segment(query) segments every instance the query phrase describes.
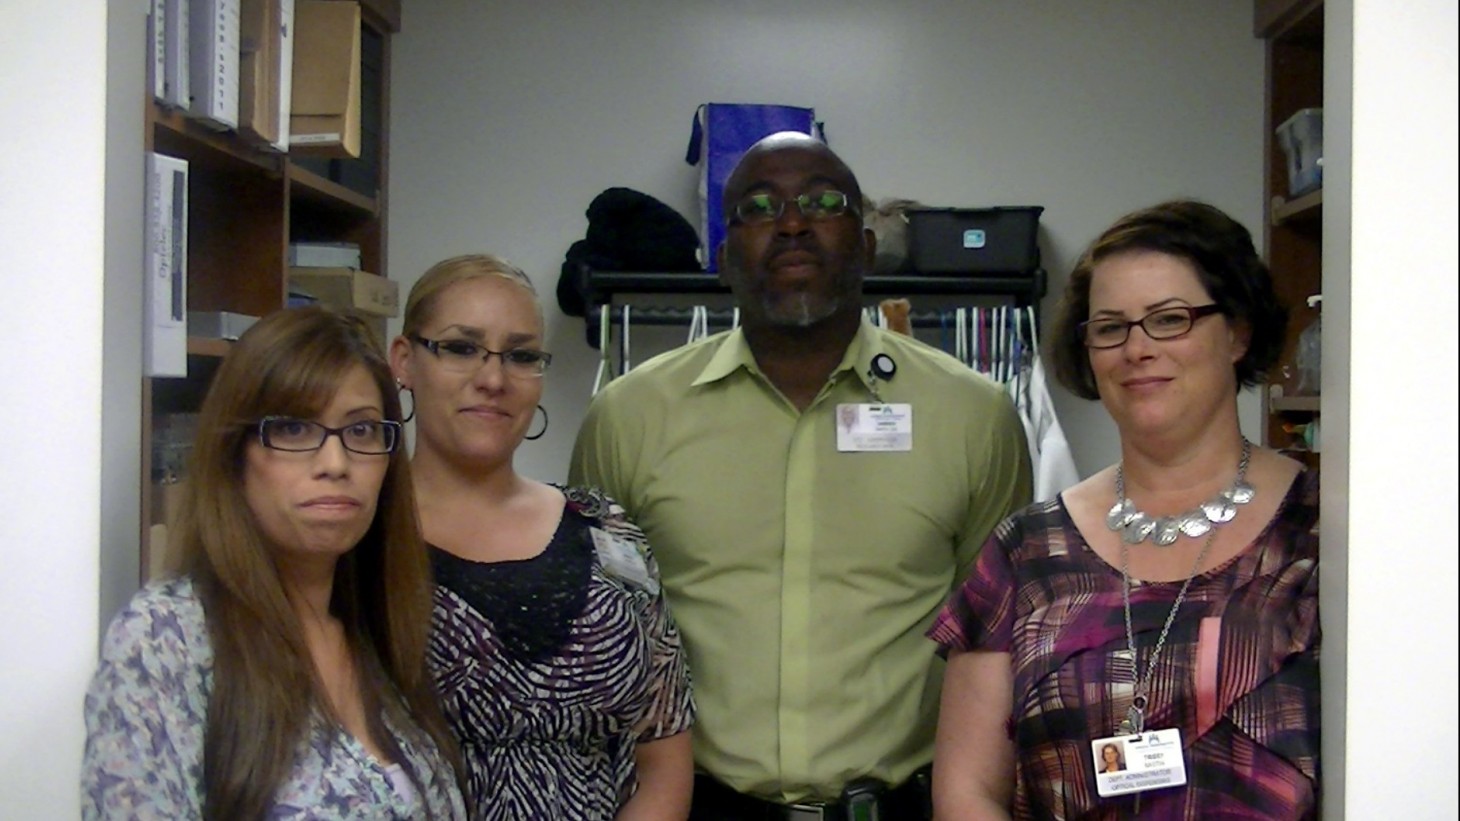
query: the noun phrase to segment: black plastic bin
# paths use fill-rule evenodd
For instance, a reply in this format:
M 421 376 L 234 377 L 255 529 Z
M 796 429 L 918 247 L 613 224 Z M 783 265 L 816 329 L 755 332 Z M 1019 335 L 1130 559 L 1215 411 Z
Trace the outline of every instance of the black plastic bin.
M 1041 265 L 1036 233 L 1043 206 L 1007 206 L 987 208 L 908 208 L 908 253 L 911 270 L 916 273 L 980 276 L 1031 276 Z

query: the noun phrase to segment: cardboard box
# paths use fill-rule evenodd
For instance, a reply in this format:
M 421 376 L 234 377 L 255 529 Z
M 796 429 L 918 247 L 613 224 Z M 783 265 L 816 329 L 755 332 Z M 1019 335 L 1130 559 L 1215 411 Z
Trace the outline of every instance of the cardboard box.
M 908 255 L 913 273 L 979 276 L 1030 276 L 1040 267 L 1040 255 L 1037 243 L 1038 218 L 1044 209 L 1040 206 L 985 208 L 909 208 L 906 212 L 908 219 Z
M 327 306 L 339 310 L 353 310 L 372 317 L 395 317 L 399 311 L 399 294 L 398 283 L 376 274 L 345 268 L 316 268 L 290 267 L 289 272 L 289 288 L 315 297 Z
M 299 0 L 295 13 L 289 153 L 331 157 L 359 157 L 361 137 L 361 11 L 358 3 L 347 0 Z

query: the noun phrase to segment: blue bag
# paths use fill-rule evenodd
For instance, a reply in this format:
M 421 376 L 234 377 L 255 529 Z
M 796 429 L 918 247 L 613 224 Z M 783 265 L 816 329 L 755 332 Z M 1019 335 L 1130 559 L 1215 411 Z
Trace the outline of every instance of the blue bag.
M 706 103 L 697 108 L 685 162 L 700 167 L 698 192 L 700 203 L 699 233 L 701 241 L 700 255 L 705 271 L 717 271 L 716 252 L 723 240 L 725 227 L 721 201 L 724 184 L 735 165 L 748 148 L 763 137 L 782 131 L 793 131 L 813 135 L 825 140 L 821 124 L 816 121 L 814 109 L 780 105 Z

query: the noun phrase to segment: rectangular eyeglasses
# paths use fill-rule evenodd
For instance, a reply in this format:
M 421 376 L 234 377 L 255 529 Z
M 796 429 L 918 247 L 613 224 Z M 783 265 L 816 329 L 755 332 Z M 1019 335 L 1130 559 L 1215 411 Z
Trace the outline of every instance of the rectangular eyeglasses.
M 1189 333 L 1198 319 L 1213 314 L 1221 313 L 1221 309 L 1216 303 L 1197 307 L 1175 306 L 1158 309 L 1137 320 L 1131 321 L 1113 317 L 1103 317 L 1082 322 L 1077 327 L 1081 338 L 1087 347 L 1095 349 L 1106 349 L 1120 347 L 1127 341 L 1132 327 L 1140 326 L 1149 338 L 1155 340 L 1167 340 L 1182 337 Z
M 330 436 L 338 436 L 346 450 L 363 455 L 386 455 L 394 451 L 400 439 L 401 422 L 386 420 L 362 420 L 337 428 L 332 428 L 314 421 L 282 416 L 268 416 L 259 421 L 257 428 L 261 445 L 276 450 L 294 452 L 319 451 Z

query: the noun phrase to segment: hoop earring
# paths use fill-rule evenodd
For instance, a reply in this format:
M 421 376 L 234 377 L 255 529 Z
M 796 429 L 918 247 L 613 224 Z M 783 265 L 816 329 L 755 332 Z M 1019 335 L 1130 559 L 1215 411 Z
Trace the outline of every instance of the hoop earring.
M 540 439 L 546 432 L 548 428 L 548 415 L 545 407 L 539 404 L 536 410 L 541 412 L 543 417 L 544 423 L 541 430 L 534 435 L 526 435 L 524 439 L 534 441 Z
M 400 394 L 404 397 L 405 394 L 410 394 L 411 402 L 411 408 L 409 413 L 403 416 L 402 423 L 410 422 L 414 418 L 416 410 L 413 390 L 405 387 L 398 378 L 396 381 Z

